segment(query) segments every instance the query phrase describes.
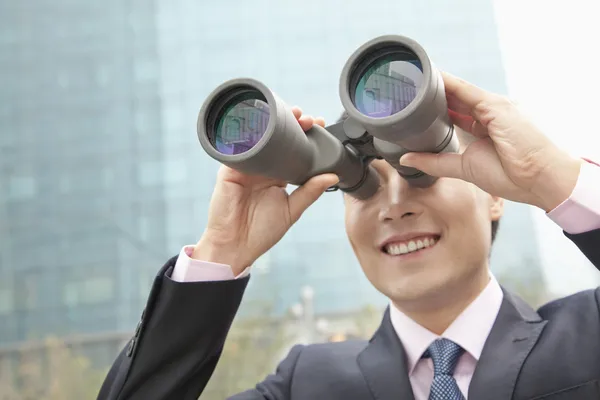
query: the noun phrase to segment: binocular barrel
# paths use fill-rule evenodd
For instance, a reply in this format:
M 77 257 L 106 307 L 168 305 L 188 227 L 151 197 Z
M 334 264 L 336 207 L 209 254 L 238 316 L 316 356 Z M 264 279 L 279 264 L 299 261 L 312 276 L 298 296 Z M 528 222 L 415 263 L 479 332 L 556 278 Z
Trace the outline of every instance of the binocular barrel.
M 285 181 L 292 184 L 301 185 L 315 175 L 331 172 L 336 173 L 340 180 L 337 187 L 360 198 L 368 198 L 378 189 L 379 181 L 375 170 L 364 162 L 357 152 L 344 146 L 343 143 L 322 127 L 315 125 L 308 132 L 303 131 L 293 114 L 290 107 L 279 98 L 261 82 L 247 78 L 229 80 L 210 94 L 200 112 L 198 120 L 198 135 L 201 145 L 209 155 L 223 164 L 248 174 L 265 176 Z
M 369 162 L 376 158 L 384 159 L 391 165 L 413 186 L 426 187 L 434 183 L 436 179 L 416 169 L 400 166 L 399 159 L 405 152 L 457 152 L 459 145 L 448 113 L 444 87 L 441 75 L 434 67 L 423 48 L 417 42 L 402 36 L 390 35 L 377 38 L 366 43 L 352 54 L 343 68 L 339 86 L 339 94 L 348 118 L 342 123 L 323 128 L 315 126 L 306 133 L 302 131 L 289 106 L 260 81 L 247 78 L 230 80 L 217 87 L 206 99 L 198 115 L 197 131 L 201 145 L 212 158 L 232 168 L 245 173 L 266 176 L 299 186 L 315 175 L 330 172 L 337 174 L 340 179 L 337 188 L 359 199 L 367 199 L 375 193 L 379 186 L 379 177 Z

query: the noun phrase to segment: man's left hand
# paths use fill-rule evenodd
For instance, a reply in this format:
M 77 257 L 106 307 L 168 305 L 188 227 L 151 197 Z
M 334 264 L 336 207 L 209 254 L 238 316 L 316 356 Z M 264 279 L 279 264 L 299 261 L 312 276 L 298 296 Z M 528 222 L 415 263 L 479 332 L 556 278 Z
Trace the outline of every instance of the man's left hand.
M 450 116 L 454 124 L 477 138 L 462 154 L 450 153 L 408 153 L 401 158 L 401 164 L 416 168 L 432 176 L 457 178 L 473 183 L 488 193 L 510 200 L 534 205 L 549 212 L 570 196 L 577 182 L 582 161 L 560 149 L 525 117 L 511 101 L 504 97 L 487 91 L 444 72 L 443 75 Z

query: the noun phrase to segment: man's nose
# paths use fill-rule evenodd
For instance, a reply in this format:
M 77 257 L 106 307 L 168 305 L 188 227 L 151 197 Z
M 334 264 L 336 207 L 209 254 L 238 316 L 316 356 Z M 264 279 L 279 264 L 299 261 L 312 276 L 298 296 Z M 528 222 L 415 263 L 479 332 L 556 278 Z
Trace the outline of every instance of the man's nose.
M 421 213 L 420 208 L 414 199 L 416 188 L 412 188 L 407 181 L 394 171 L 388 179 L 379 214 L 380 221 L 389 221 L 417 215 Z

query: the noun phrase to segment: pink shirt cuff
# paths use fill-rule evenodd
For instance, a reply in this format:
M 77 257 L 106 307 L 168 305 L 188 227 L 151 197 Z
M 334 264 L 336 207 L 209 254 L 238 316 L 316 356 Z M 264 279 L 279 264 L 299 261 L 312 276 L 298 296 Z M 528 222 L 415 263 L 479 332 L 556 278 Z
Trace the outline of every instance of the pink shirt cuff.
M 566 233 L 575 234 L 582 233 L 600 228 L 600 165 L 590 160 L 585 159 L 587 162 L 582 165 L 577 183 L 570 197 L 554 209 L 547 213 L 547 216 L 563 229 Z
M 235 277 L 229 265 L 197 260 L 191 258 L 194 246 L 189 245 L 182 248 L 173 271 L 171 279 L 177 282 L 194 282 L 217 281 L 237 279 L 245 277 L 250 273 L 250 267 L 248 267 L 241 273 Z

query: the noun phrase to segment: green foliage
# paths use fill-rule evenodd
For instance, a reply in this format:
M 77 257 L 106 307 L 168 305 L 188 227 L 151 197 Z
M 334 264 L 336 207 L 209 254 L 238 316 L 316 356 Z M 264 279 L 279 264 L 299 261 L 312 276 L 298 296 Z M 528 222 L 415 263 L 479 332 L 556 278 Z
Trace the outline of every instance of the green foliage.
M 357 334 L 358 337 L 364 339 L 370 339 L 375 332 L 381 324 L 384 312 L 384 309 L 377 307 L 373 305 L 366 305 L 358 312 L 354 318 L 355 324 L 356 324 Z
M 290 338 L 285 332 L 284 321 L 272 320 L 266 317 L 235 321 L 226 342 L 219 362 L 203 394 L 200 398 L 210 400 L 224 399 L 234 394 L 250 389 L 272 372 L 278 361 L 283 355 Z
M 511 292 L 523 299 L 528 304 L 533 308 L 536 309 L 551 299 L 551 294 L 547 291 L 545 283 L 541 277 L 533 279 L 524 279 L 509 273 L 496 275 L 499 283 Z
M 216 369 L 200 399 L 205 400 L 221 400 L 254 387 L 258 383 L 274 372 L 276 366 L 286 354 L 290 346 L 296 343 L 295 333 L 285 327 L 295 326 L 286 318 L 277 319 L 266 317 L 260 317 L 236 321 L 233 325 L 227 340 L 221 357 Z M 355 314 L 349 317 L 354 327 L 350 332 L 346 332 L 351 336 L 367 339 L 371 337 L 381 322 L 382 310 L 373 306 L 366 306 Z
M 91 400 L 96 399 L 100 387 L 106 375 L 106 371 L 95 370 L 88 359 L 78 354 L 59 340 L 51 338 L 45 341 L 41 349 L 22 351 L 17 353 L 9 368 L 5 367 L 0 376 L 0 400 Z

